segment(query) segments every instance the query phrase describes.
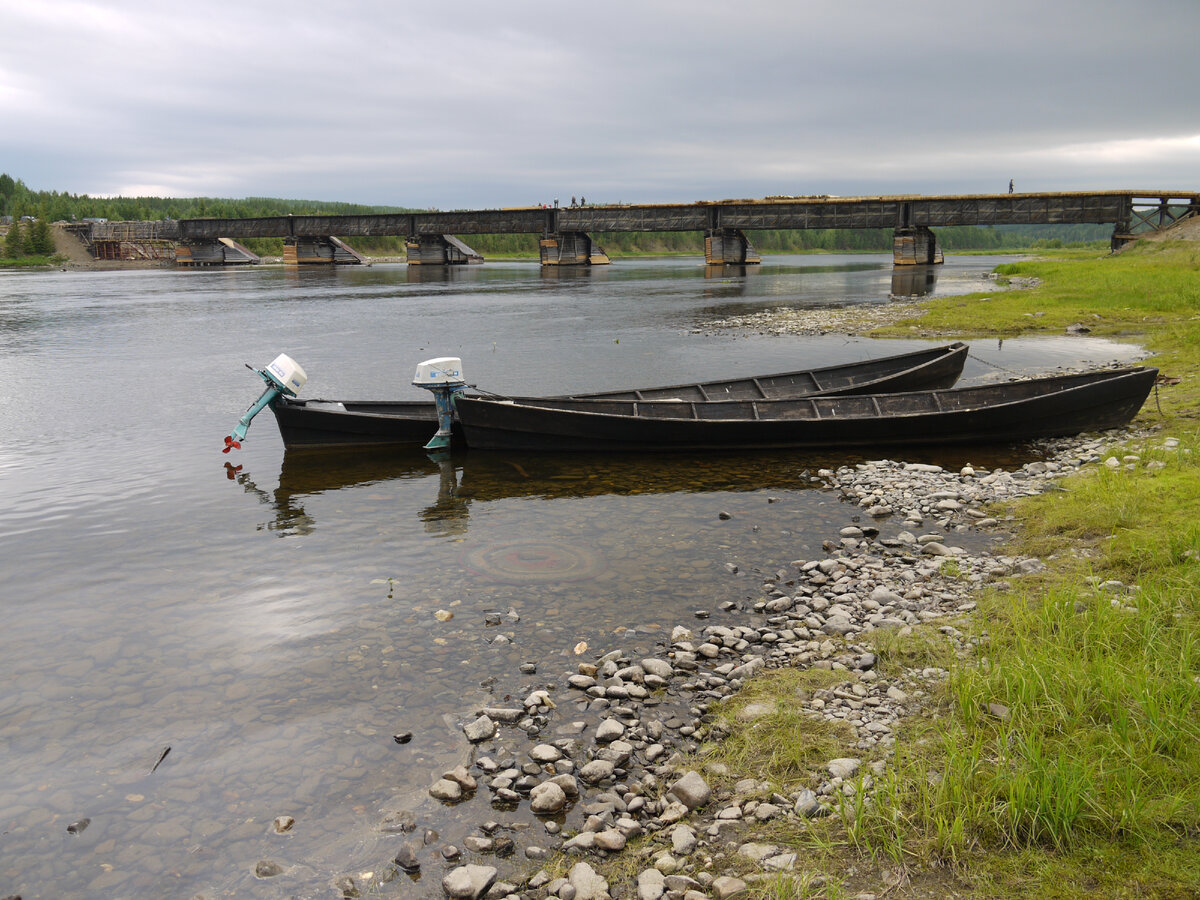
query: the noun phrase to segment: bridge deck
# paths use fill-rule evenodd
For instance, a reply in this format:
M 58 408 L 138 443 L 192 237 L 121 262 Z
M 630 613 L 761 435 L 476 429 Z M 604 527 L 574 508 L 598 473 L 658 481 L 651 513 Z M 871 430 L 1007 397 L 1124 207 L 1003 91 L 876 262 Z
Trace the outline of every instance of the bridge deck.
M 1020 224 L 1112 224 L 1128 232 L 1133 218 L 1145 224 L 1155 210 L 1186 207 L 1185 215 L 1200 215 L 1200 191 L 1125 190 L 1117 191 L 947 195 L 907 195 L 858 197 L 804 196 L 712 201 L 680 204 L 608 205 L 549 208 L 540 207 L 340 216 L 289 216 L 243 219 L 188 219 L 162 225 L 178 228 L 174 239 L 186 241 L 218 238 L 289 237 L 522 233 L 529 234 L 668 231 L 891 228 L 921 226 Z

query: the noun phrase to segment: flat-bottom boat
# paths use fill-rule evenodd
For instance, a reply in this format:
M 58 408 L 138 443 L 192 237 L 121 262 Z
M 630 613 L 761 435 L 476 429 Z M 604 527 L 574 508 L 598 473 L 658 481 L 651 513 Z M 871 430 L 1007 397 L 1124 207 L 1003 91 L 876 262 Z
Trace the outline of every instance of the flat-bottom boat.
M 1138 412 L 1154 385 L 1158 372 L 1152 367 L 1132 367 L 955 389 L 850 396 L 704 402 L 674 401 L 535 399 L 509 400 L 460 395 L 455 400 L 457 414 L 469 448 L 533 451 L 653 451 L 908 446 L 941 443 L 1008 443 L 1125 426 Z
M 573 398 L 639 401 L 663 400 L 707 402 L 845 395 L 951 387 L 960 377 L 969 347 L 959 341 L 949 345 L 863 361 L 808 370 L 737 379 L 577 395 Z M 282 394 L 270 403 L 286 447 L 342 447 L 426 443 L 438 429 L 438 417 L 433 401 L 372 401 L 302 400 Z M 461 441 L 461 432 L 456 422 L 452 432 Z

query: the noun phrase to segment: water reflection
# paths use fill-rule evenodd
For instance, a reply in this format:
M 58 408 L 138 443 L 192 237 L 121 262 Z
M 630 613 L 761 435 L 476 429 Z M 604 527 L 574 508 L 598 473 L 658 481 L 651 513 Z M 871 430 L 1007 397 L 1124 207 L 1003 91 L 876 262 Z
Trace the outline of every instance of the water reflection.
M 241 465 L 224 464 L 225 477 L 272 510 L 272 518 L 258 526 L 282 536 L 311 534 L 319 524 L 305 507 L 305 501 L 331 492 L 398 481 L 427 480 L 430 500 L 417 510 L 417 517 L 430 535 L 447 536 L 466 532 L 472 503 L 529 498 L 547 500 L 610 496 L 795 489 L 810 486 L 810 472 L 835 461 L 824 458 L 803 459 L 794 454 L 708 455 L 701 458 L 682 458 L 625 456 L 617 458 L 579 454 L 528 457 L 501 453 L 472 454 L 464 451 L 432 457 L 418 448 L 370 451 L 286 451 L 282 459 L 277 488 L 265 491 Z
M 761 272 L 761 266 L 757 265 L 750 266 L 743 264 L 705 264 L 703 276 L 707 279 L 721 279 L 744 278 L 752 274 Z
M 594 265 L 584 264 L 569 265 L 540 266 L 540 276 L 542 280 L 551 282 L 560 281 L 565 282 L 574 281 L 601 280 L 608 276 L 612 271 L 611 264 Z
M 893 269 L 891 283 L 891 295 L 898 298 L 915 297 L 922 297 L 931 294 L 936 288 L 938 272 L 938 266 L 928 265 L 898 266 Z
M 225 476 L 271 510 L 271 518 L 258 526 L 281 537 L 312 534 L 321 524 L 305 503 L 330 493 L 397 482 L 423 482 L 424 498 L 413 510 L 425 533 L 436 538 L 466 535 L 473 505 L 516 499 L 559 500 L 677 494 L 802 490 L 817 486 L 816 470 L 866 459 L 869 455 L 806 455 L 793 452 L 767 452 L 750 455 L 714 453 L 694 457 L 680 454 L 607 456 L 588 454 L 536 455 L 460 451 L 432 456 L 419 449 L 396 448 L 379 450 L 305 450 L 284 452 L 275 489 L 264 490 L 244 467 L 225 462 Z M 984 467 L 1018 465 L 1034 457 L 1027 446 L 1016 445 L 999 447 L 908 448 L 906 452 L 914 461 L 959 463 L 965 457 Z
M 418 265 L 408 264 L 405 268 L 405 276 L 408 283 L 446 283 L 468 280 L 472 271 L 470 267 L 461 265 L 439 265 L 422 264 Z
M 423 508 L 417 513 L 427 533 L 445 537 L 466 533 L 470 500 L 461 494 L 458 473 L 449 453 L 439 453 L 430 457 L 438 468 L 438 485 L 437 500 L 431 505 Z

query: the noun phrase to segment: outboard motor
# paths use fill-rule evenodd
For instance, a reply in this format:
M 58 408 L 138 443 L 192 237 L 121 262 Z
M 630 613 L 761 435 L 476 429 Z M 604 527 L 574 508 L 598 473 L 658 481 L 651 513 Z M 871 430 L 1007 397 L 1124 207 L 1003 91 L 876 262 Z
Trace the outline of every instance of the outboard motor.
M 462 376 L 462 363 L 460 358 L 445 357 L 419 362 L 412 384 L 430 390 L 434 395 L 438 418 L 438 431 L 425 446 L 425 450 L 444 450 L 450 447 L 454 405 L 453 401 L 454 395 L 465 390 L 467 386 Z
M 251 422 L 258 413 L 281 395 L 295 396 L 307 381 L 306 374 L 301 366 L 285 354 L 280 354 L 263 371 L 248 365 L 246 366 L 256 372 L 266 383 L 267 387 L 259 398 L 240 419 L 232 434 L 225 437 L 225 446 L 222 452 L 228 453 L 233 449 L 239 449 Z

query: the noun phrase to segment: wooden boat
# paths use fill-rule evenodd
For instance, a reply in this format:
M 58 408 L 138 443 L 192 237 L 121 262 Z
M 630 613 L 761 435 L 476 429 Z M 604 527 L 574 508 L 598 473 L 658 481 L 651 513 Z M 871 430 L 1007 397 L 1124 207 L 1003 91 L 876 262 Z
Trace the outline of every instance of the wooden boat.
M 961 375 L 968 351 L 968 345 L 958 342 L 949 345 L 830 367 L 729 380 L 574 395 L 581 399 L 630 400 L 726 401 L 870 393 L 951 387 Z M 281 395 L 271 404 L 285 447 L 338 447 L 426 443 L 437 429 L 437 417 L 433 401 L 357 401 L 303 400 Z M 461 433 L 455 425 L 456 436 L 461 440 Z
M 851 396 L 697 402 L 558 399 L 507 400 L 460 396 L 455 403 L 468 448 L 534 451 L 670 451 L 703 449 L 842 448 L 971 443 L 1007 443 L 1111 428 L 1127 424 L 1139 410 L 1156 380 L 1156 368 L 1134 367 L 955 389 Z

